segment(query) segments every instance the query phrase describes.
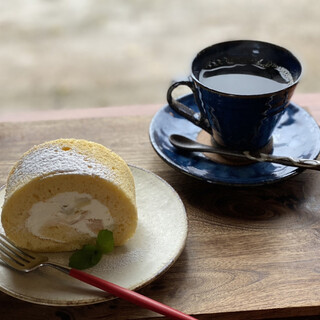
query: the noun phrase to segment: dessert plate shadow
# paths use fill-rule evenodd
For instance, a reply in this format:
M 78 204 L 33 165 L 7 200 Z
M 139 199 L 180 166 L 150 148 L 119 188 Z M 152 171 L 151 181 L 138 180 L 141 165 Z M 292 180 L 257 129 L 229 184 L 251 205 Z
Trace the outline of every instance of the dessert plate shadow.
M 169 140 L 170 135 L 175 134 L 183 135 L 196 141 L 201 129 L 189 121 L 179 115 L 167 105 L 166 105 L 156 113 L 151 122 L 149 130 L 149 135 L 152 146 L 159 156 L 172 167 L 183 173 L 193 177 L 210 183 L 234 186 L 249 186 L 262 185 L 276 182 L 290 177 L 302 172 L 304 169 L 265 162 L 243 165 L 228 165 L 212 161 L 202 153 L 196 152 L 188 152 L 180 151 L 171 144 Z M 320 131 L 317 123 L 307 111 L 294 103 L 290 103 L 276 127 L 273 134 L 273 149 L 272 154 L 280 156 L 287 156 L 297 158 L 315 159 L 319 155 L 320 149 Z M 197 112 L 198 110 L 192 94 L 177 99 Z
M 166 271 L 177 259 L 183 250 L 187 235 L 187 220 L 185 208 L 180 198 L 173 188 L 158 176 L 146 170 L 134 166 L 130 166 L 135 182 L 138 213 L 138 226 L 135 234 L 123 247 L 116 247 L 112 253 L 103 256 L 102 260 L 95 267 L 85 270 L 89 273 L 132 290 L 136 290 L 153 281 Z M 44 267 L 36 271 L 27 274 L 18 272 L 9 268 L 0 260 L 0 291 L 22 300 L 39 304 L 57 306 L 75 306 L 93 304 L 113 299 L 114 296 L 92 287 L 56 270 Z M 70 252 L 46 254 L 49 259 L 64 265 L 68 265 Z M 4 186 L 0 191 L 0 207 L 3 203 L 5 191 Z M 4 233 L 2 226 L 0 226 L 0 232 Z M 174 219 L 175 223 L 171 224 Z

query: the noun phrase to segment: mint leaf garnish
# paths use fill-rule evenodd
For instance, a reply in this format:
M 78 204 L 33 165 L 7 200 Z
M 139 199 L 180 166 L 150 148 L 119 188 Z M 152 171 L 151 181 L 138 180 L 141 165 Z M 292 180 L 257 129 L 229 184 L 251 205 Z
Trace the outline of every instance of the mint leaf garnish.
M 108 253 L 112 251 L 114 247 L 114 243 L 113 234 L 111 231 L 107 230 L 101 230 L 98 235 L 97 239 L 96 244 L 99 250 L 103 253 Z
M 101 230 L 98 235 L 96 242 L 96 245 L 86 245 L 81 249 L 76 251 L 70 256 L 69 261 L 69 267 L 81 270 L 89 268 L 94 266 L 100 261 L 103 254 L 108 253 L 112 251 L 114 247 L 113 233 L 108 230 Z
M 97 264 L 100 260 L 102 256 L 102 252 L 97 249 L 96 246 L 92 245 L 84 245 L 82 249 L 75 251 L 71 256 L 69 260 L 69 266 L 80 270 L 86 269 L 92 267 Z

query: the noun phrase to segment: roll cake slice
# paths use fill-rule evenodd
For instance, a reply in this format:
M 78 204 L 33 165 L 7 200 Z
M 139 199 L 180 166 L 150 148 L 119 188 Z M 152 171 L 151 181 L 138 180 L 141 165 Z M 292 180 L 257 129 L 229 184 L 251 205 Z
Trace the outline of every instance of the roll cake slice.
M 85 140 L 69 139 L 58 139 L 35 146 L 25 153 L 12 169 L 7 180 L 5 199 L 1 216 L 2 225 L 7 236 L 19 247 L 40 252 L 54 252 L 69 251 L 81 248 L 85 244 L 94 243 L 99 230 L 107 229 L 113 232 L 115 246 L 123 245 L 135 232 L 137 225 L 137 213 L 134 180 L 130 169 L 124 160 L 114 152 L 99 144 Z

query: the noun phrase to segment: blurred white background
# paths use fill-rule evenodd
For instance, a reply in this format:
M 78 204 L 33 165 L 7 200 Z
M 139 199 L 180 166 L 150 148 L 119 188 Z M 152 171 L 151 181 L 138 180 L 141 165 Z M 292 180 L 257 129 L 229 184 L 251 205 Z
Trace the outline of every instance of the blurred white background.
M 15 110 L 27 110 L 98 107 L 147 103 L 166 103 L 166 91 L 171 80 L 188 75 L 191 61 L 199 50 L 214 43 L 234 39 L 254 39 L 272 42 L 287 48 L 297 55 L 304 67 L 303 77 L 296 92 L 320 92 L 320 0 L 196 0 L 107 0 L 54 0 L 12 0 L 0 2 L 0 113 Z

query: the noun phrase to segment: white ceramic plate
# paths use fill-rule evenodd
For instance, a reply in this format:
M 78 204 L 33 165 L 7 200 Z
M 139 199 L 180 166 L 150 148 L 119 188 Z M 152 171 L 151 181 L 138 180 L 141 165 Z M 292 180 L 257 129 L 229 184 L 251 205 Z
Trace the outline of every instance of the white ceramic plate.
M 138 214 L 138 227 L 136 233 L 124 246 L 116 248 L 111 254 L 105 255 L 98 265 L 85 271 L 129 289 L 135 290 L 151 282 L 167 270 L 176 260 L 184 248 L 187 234 L 187 219 L 184 205 L 175 190 L 163 180 L 151 172 L 136 167 L 130 166 L 135 179 Z M 92 304 L 113 299 L 114 297 L 100 290 L 83 283 L 67 275 L 48 267 L 44 267 L 30 273 L 23 273 L 10 269 L 0 260 L 0 290 L 14 297 L 22 300 L 40 304 L 59 306 L 74 306 Z M 48 254 L 50 260 L 67 265 L 70 253 Z M 0 206 L 2 207 L 4 196 L 4 188 L 0 192 Z M 0 232 L 3 233 L 3 229 L 0 224 Z

